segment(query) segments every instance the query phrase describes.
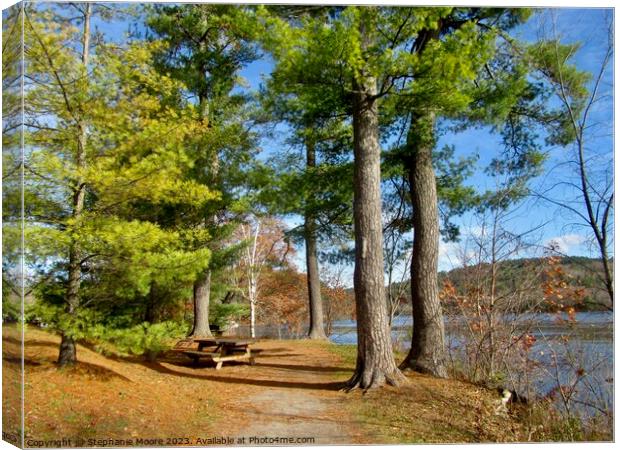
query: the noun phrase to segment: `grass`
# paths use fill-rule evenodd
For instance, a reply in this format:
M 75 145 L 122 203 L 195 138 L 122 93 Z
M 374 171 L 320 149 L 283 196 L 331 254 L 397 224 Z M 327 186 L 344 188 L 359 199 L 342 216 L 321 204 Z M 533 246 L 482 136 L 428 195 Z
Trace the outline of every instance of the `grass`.
M 529 438 L 534 441 L 551 442 L 584 441 L 592 442 L 599 441 L 613 441 L 613 415 L 606 416 L 600 415 L 584 420 L 576 416 L 567 416 L 559 413 L 549 401 L 539 401 L 522 412 L 522 419 L 525 425 Z
M 339 345 L 331 343 L 326 343 L 326 347 L 329 351 L 340 359 L 341 364 L 354 369 L 356 363 L 357 353 L 357 349 L 356 345 Z

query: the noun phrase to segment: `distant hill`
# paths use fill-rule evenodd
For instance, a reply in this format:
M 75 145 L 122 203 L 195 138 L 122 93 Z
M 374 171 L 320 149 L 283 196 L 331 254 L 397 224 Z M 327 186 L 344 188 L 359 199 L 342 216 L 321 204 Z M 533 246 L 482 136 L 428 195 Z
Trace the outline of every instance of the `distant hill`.
M 603 274 L 602 261 L 598 259 L 571 256 L 558 258 L 552 261 L 546 258 L 527 258 L 502 261 L 496 265 L 496 292 L 501 301 L 512 302 L 512 309 L 516 312 L 528 310 L 534 304 L 538 305 L 540 310 L 554 310 L 559 303 L 565 307 L 572 306 L 578 311 L 608 310 L 610 303 L 602 281 Z M 472 298 L 490 292 L 491 276 L 491 266 L 487 264 L 459 268 L 439 273 L 439 286 L 440 292 L 448 283 L 453 287 L 460 298 Z M 556 303 L 555 305 L 550 301 L 543 302 L 545 288 L 553 288 L 554 294 L 550 296 Z M 448 309 L 454 306 L 454 302 L 445 298 L 444 307 Z M 406 292 L 407 302 L 410 302 L 410 291 L 407 287 Z

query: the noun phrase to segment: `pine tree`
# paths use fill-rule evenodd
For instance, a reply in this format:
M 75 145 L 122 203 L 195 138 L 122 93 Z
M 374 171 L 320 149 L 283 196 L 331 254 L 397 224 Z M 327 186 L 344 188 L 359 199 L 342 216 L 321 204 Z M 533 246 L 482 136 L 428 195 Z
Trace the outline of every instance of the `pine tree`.
M 276 123 L 285 122 L 292 130 L 288 143 L 296 149 L 303 149 L 303 165 L 296 154 L 280 155 L 275 185 L 270 192 L 274 211 L 283 214 L 301 214 L 304 219 L 303 225 L 289 234 L 302 238 L 305 244 L 309 318 L 308 338 L 313 339 L 326 339 L 319 273 L 319 242 L 328 243 L 338 237 L 350 234 L 352 185 L 342 182 L 343 177 L 351 177 L 351 166 L 348 155 L 352 142 L 352 128 L 345 120 L 347 115 L 338 92 L 304 84 L 304 73 L 291 68 L 287 60 L 275 54 L 276 64 L 261 96 L 261 102 L 265 110 Z M 301 20 L 309 18 L 329 20 L 329 14 L 332 9 L 328 7 L 307 8 L 303 7 L 273 7 L 271 12 L 287 20 Z
M 155 46 L 141 43 L 130 43 L 123 47 L 90 40 L 90 21 L 100 8 L 91 4 L 76 4 L 67 9 L 30 7 L 26 11 L 28 85 L 26 90 L 27 124 L 25 168 L 29 226 L 25 231 L 29 254 L 36 261 L 43 280 L 37 292 L 42 305 L 50 305 L 49 323 L 61 333 L 62 339 L 58 363 L 62 366 L 76 363 L 75 338 L 80 337 L 91 320 L 93 311 L 147 295 L 154 280 L 193 279 L 198 270 L 206 265 L 210 252 L 199 246 L 192 248 L 179 246 L 179 231 L 166 230 L 136 215 L 138 205 L 143 202 L 173 207 L 200 208 L 204 202 L 218 198 L 219 193 L 186 177 L 193 163 L 184 151 L 184 142 L 201 128 L 192 119 L 196 107 L 186 103 L 183 108 L 171 108 L 167 100 L 181 90 L 180 83 L 155 72 L 150 64 Z M 80 27 L 73 26 L 68 15 L 80 12 Z
M 234 88 L 239 86 L 238 74 L 241 69 L 256 58 L 251 25 L 243 8 L 229 5 L 203 5 L 156 6 L 149 11 L 148 24 L 152 33 L 166 45 L 157 56 L 159 70 L 184 83 L 189 94 L 194 97 L 199 112 L 195 120 L 206 125 L 204 132 L 195 136 L 193 154 L 195 165 L 193 175 L 197 181 L 218 189 L 223 194 L 218 202 L 211 202 L 198 215 L 193 226 L 205 228 L 212 235 L 208 245 L 213 255 L 210 266 L 201 274 L 194 284 L 193 298 L 194 306 L 194 324 L 191 336 L 210 336 L 209 311 L 213 270 L 224 265 L 229 258 L 231 252 L 223 244 L 232 231 L 231 216 L 239 195 L 235 193 L 243 182 L 243 167 L 248 161 L 254 144 L 252 135 L 243 122 L 247 99 L 243 94 L 233 92 Z

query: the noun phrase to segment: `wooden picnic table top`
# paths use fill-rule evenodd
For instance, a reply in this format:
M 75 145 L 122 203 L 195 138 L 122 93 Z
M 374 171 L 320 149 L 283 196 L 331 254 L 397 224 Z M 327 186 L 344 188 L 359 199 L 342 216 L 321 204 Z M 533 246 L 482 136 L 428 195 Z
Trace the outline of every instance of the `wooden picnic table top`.
M 228 337 L 224 338 L 218 337 L 205 337 L 203 338 L 200 337 L 192 339 L 196 342 L 218 345 L 225 345 L 227 344 L 237 346 L 246 346 L 258 342 L 258 339 L 248 338 L 242 338 Z

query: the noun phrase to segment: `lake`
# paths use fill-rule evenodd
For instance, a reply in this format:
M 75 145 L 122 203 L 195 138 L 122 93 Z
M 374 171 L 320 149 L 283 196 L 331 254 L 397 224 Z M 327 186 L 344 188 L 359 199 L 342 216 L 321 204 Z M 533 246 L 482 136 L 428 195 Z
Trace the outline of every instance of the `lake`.
M 518 329 L 527 330 L 535 339 L 534 343 L 527 353 L 526 366 L 513 367 L 504 383 L 521 394 L 531 397 L 540 397 L 548 394 L 555 388 L 562 386 L 567 397 L 571 397 L 569 404 L 558 406 L 575 408 L 583 415 L 591 415 L 598 408 L 613 411 L 613 356 L 613 312 L 581 312 L 576 314 L 574 322 L 568 322 L 568 315 L 546 314 L 528 314 L 505 316 L 504 320 L 515 323 Z M 463 317 L 456 317 L 445 318 L 447 343 L 451 359 L 464 358 L 465 334 L 465 322 Z M 334 321 L 330 341 L 339 344 L 356 344 L 357 340 L 355 320 Z M 412 317 L 401 316 L 394 319 L 392 330 L 392 337 L 394 344 L 404 350 L 409 349 L 412 324 Z M 556 395 L 556 400 L 561 403 L 562 395 Z

